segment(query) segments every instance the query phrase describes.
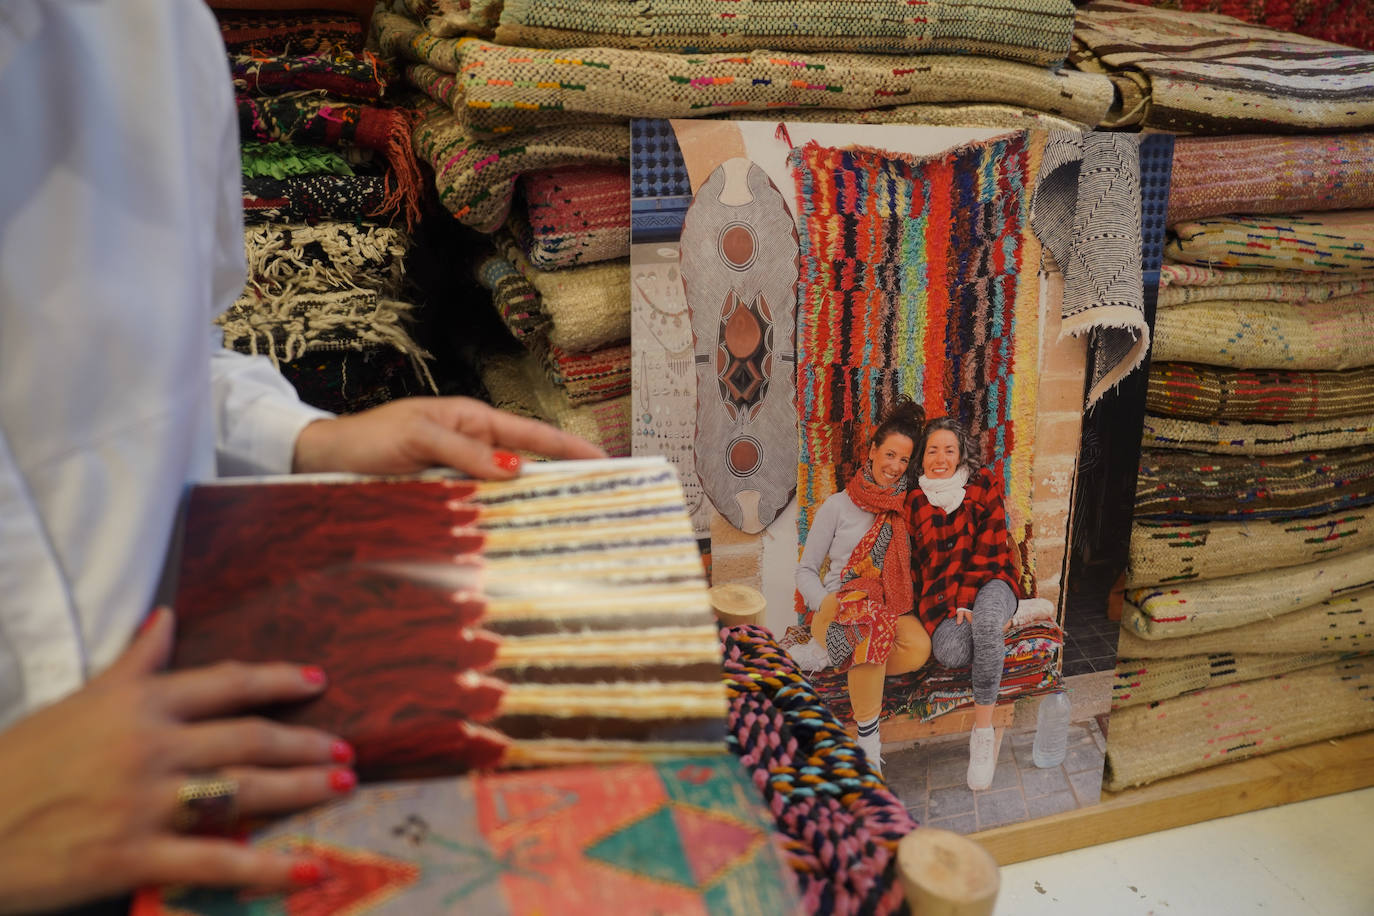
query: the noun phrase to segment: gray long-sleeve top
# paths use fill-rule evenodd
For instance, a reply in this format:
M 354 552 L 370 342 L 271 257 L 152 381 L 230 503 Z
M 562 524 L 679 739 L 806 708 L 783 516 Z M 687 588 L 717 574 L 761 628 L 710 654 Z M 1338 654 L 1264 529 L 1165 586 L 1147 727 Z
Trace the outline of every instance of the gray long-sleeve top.
M 841 491 L 826 499 L 813 518 L 795 578 L 796 586 L 809 610 L 816 611 L 826 596 L 839 590 L 841 574 L 858 542 L 874 523 L 876 515 L 856 506 L 845 491 Z M 828 557 L 829 565 L 823 580 L 819 574 Z

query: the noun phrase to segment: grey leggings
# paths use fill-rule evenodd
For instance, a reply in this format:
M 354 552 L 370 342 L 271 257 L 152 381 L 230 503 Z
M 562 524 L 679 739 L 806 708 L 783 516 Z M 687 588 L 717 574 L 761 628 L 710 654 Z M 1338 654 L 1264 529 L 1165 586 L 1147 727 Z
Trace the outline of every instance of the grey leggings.
M 947 667 L 972 667 L 973 698 L 976 705 L 992 705 L 997 699 L 1005 661 L 1005 642 L 1003 628 L 1016 612 L 1018 603 L 1015 594 L 1007 583 L 999 579 L 989 582 L 978 590 L 972 609 L 972 623 L 958 623 L 954 617 L 947 618 L 938 625 L 932 635 L 932 655 L 938 663 Z

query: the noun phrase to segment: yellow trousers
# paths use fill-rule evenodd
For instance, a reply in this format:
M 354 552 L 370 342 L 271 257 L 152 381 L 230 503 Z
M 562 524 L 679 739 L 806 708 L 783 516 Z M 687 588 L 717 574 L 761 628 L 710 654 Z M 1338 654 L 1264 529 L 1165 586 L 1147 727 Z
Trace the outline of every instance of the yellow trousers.
M 931 657 L 931 640 L 923 625 L 914 613 L 906 613 L 898 617 L 895 624 L 896 630 L 893 646 L 885 663 L 865 663 L 852 665 L 847 673 L 850 698 L 855 722 L 864 722 L 881 714 L 885 678 L 917 670 Z M 838 603 L 827 600 L 814 616 L 811 625 L 812 634 L 822 647 L 826 645 L 826 630 L 836 615 Z

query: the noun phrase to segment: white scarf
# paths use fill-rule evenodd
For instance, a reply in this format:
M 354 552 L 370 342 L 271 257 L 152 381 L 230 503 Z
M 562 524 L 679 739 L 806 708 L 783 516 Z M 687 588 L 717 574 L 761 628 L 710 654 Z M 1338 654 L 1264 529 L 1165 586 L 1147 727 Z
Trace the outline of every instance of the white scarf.
M 965 496 L 965 486 L 969 477 L 968 468 L 960 467 L 950 478 L 933 479 L 921 474 L 918 485 L 931 504 L 943 510 L 948 514 L 960 506 Z

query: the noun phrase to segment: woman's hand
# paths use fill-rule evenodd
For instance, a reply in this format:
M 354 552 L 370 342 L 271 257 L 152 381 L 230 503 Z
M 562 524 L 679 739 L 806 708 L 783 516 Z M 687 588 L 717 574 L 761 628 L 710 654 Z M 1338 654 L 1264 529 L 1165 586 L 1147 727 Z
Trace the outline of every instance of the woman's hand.
M 325 689 L 320 669 L 289 664 L 222 664 L 200 669 L 158 674 L 169 656 L 173 627 L 171 612 L 158 610 L 116 663 L 75 694 L 18 722 L 0 737 L 0 912 L 53 908 L 120 894 L 148 884 L 240 885 L 279 891 L 321 880 L 321 866 L 312 859 L 257 850 L 229 839 L 187 835 L 174 830 L 179 790 L 194 773 L 236 780 L 238 810 L 244 817 L 285 812 L 339 797 L 355 785 L 349 745 L 319 730 L 281 725 L 254 718 L 225 718 L 250 707 L 308 699 Z
M 368 474 L 407 474 L 438 466 L 451 467 L 474 477 L 504 479 L 516 476 L 522 463 L 514 451 L 526 451 L 553 458 L 574 459 L 604 458 L 606 453 L 580 438 L 542 422 L 508 413 L 476 400 L 462 397 L 418 397 L 399 400 L 353 415 L 314 421 L 301 430 L 295 447 L 293 470 L 297 472 L 345 471 Z
M 970 609 L 961 607 L 956 609 L 955 618 L 956 624 L 971 623 L 974 615 Z

